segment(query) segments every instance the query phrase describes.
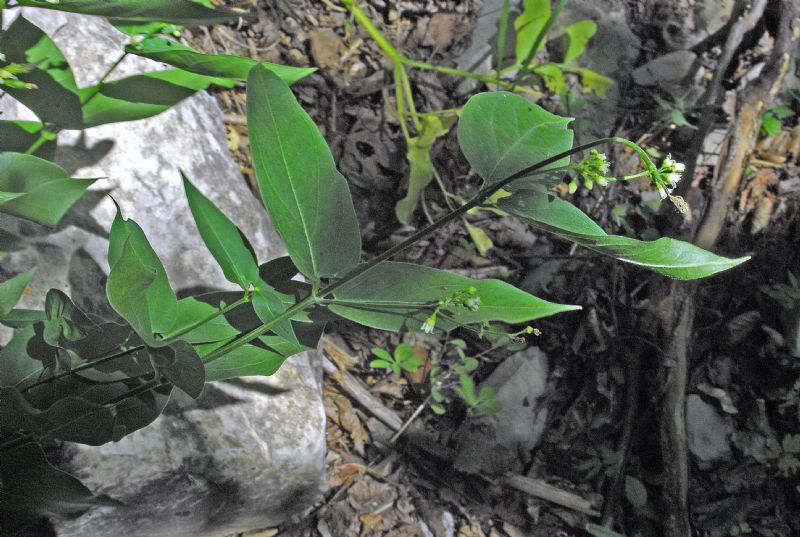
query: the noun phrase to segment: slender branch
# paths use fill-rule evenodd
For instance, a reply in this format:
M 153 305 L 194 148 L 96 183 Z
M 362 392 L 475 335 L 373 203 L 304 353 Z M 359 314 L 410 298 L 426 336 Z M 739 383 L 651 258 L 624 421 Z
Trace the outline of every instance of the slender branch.
M 103 74 L 95 85 L 93 92 L 89 94 L 86 98 L 81 100 L 81 106 L 85 106 L 95 98 L 99 93 L 102 85 L 113 72 L 127 56 L 129 52 L 123 52 L 107 70 Z
M 542 93 L 527 87 L 518 85 L 507 81 L 497 79 L 496 76 L 470 72 L 448 67 L 430 64 L 410 59 L 405 57 L 400 57 L 403 64 L 420 69 L 434 71 L 455 76 L 477 80 L 489 84 L 496 84 L 501 87 L 508 89 L 514 89 L 531 95 L 535 97 L 542 97 Z
M 537 35 L 531 49 L 521 63 L 522 63 L 522 68 L 515 77 L 514 82 L 516 85 L 521 78 L 530 71 L 530 64 L 538 50 L 542 45 L 547 34 L 552 25 L 565 7 L 569 0 L 561 0 L 554 11 L 552 11 L 545 24 Z
M 80 365 L 58 374 L 38 381 L 21 389 L 19 393 L 25 393 L 38 386 L 59 380 L 68 376 L 70 376 L 85 370 L 95 368 L 99 365 L 128 355 L 138 351 L 144 349 L 144 345 L 140 345 L 130 348 Z
M 189 325 L 168 336 L 164 337 L 162 343 L 168 344 L 173 342 L 182 336 L 220 316 L 225 314 L 250 301 L 250 296 L 248 291 L 243 297 L 227 306 L 217 309 L 216 311 L 205 318 Z

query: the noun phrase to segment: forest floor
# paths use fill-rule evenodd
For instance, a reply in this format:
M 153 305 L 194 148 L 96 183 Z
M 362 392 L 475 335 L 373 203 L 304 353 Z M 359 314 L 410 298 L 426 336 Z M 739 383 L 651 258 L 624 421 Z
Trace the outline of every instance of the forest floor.
M 297 524 L 252 533 L 261 536 L 553 537 L 586 535 L 586 523 L 604 525 L 630 537 L 670 535 L 670 517 L 681 516 L 680 481 L 672 478 L 683 461 L 688 465 L 688 518 L 697 536 L 746 535 L 785 537 L 800 534 L 800 290 L 796 277 L 800 279 L 800 90 L 792 63 L 767 92 L 753 96 L 784 46 L 778 31 L 784 16 L 773 6 L 735 41 L 731 23 L 706 38 L 696 38 L 694 11 L 666 1 L 626 2 L 608 0 L 609 14 L 622 12 L 622 23 L 598 19 L 597 48 L 589 42 L 588 66 L 615 78 L 607 99 L 579 96 L 577 109 L 564 111 L 564 100 L 547 93 L 538 102 L 548 110 L 577 117 L 581 137 L 614 133 L 681 161 L 699 158 L 681 193 L 694 209 L 687 218 L 642 181 L 589 191 L 582 188 L 571 198 L 608 231 L 647 240 L 666 235 L 690 239 L 715 208 L 720 183 L 731 180 L 734 194 L 721 232 L 713 237 L 714 250 L 724 255 L 753 257 L 746 265 L 684 289 L 694 301 L 690 334 L 681 336 L 669 314 L 678 292 L 659 276 L 575 247 L 501 216 L 483 211 L 469 222 L 484 231 L 494 246 L 482 254 L 461 223 L 448 227 L 403 258 L 479 278 L 498 277 L 550 301 L 583 305 L 583 311 L 537 321 L 534 333 L 512 343 L 537 357 L 540 392 L 506 412 L 531 419 L 513 424 L 519 432 L 537 429 L 537 438 L 514 445 L 495 433 L 498 425 L 452 397 L 441 415 L 431 411 L 430 369 L 439 367 L 451 381 L 461 358 L 454 340 L 463 340 L 467 356 L 481 355 L 474 376 L 480 383 L 518 350 L 492 347 L 481 335 L 462 330 L 449 335 L 391 335 L 338 323 L 329 327 L 322 346 L 327 364 L 323 391 L 328 419 L 327 493 L 310 514 Z M 394 206 L 407 189 L 406 148 L 394 108 L 391 68 L 381 51 L 337 0 L 258 1 L 259 21 L 194 32 L 192 44 L 209 52 L 242 54 L 274 62 L 318 66 L 319 71 L 294 87 L 297 97 L 321 129 L 353 191 L 368 256 L 397 243 L 427 220 L 420 210 L 405 227 L 395 219 Z M 482 2 L 448 0 L 402 1 L 361 1 L 382 31 L 408 57 L 449 67 L 468 48 Z M 421 111 L 455 108 L 486 87 L 447 75 L 417 70 L 410 73 L 417 106 Z M 434 146 L 433 161 L 449 191 L 466 198 L 477 183 L 457 147 L 454 129 Z M 243 89 L 217 93 L 225 108 L 231 148 L 252 186 Z M 400 374 L 369 366 L 373 347 L 392 350 L 407 343 L 423 366 Z M 687 391 L 674 397 L 672 350 L 688 348 Z M 670 404 L 687 405 L 688 436 L 665 427 Z M 423 201 L 433 218 L 447 211 L 445 196 L 432 184 Z M 637 171 L 637 160 L 622 150 L 611 154 L 616 176 Z M 740 132 L 749 105 L 768 118 L 745 135 Z M 688 50 L 695 60 L 683 64 L 655 61 Z M 747 147 L 740 170 L 730 169 L 741 143 Z M 501 391 L 521 370 L 493 382 Z M 630 64 L 595 65 L 605 55 Z M 703 107 L 708 88 L 719 82 L 719 92 Z M 728 49 L 733 53 L 729 67 L 717 75 Z M 614 51 L 612 38 L 626 39 Z

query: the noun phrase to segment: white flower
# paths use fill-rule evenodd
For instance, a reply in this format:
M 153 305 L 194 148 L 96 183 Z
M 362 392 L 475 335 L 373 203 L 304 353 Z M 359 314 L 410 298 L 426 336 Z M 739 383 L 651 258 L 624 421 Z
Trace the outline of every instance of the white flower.
M 681 173 L 685 172 L 686 166 L 685 168 L 685 164 L 677 162 L 674 165 L 674 167 L 675 171 Z
M 667 176 L 667 180 L 672 184 L 673 188 L 677 185 L 677 183 L 681 180 L 682 176 L 678 173 L 672 172 L 674 173 L 669 173 Z
M 433 332 L 435 326 L 436 320 L 436 314 L 434 313 L 425 320 L 421 327 L 422 331 L 429 334 Z

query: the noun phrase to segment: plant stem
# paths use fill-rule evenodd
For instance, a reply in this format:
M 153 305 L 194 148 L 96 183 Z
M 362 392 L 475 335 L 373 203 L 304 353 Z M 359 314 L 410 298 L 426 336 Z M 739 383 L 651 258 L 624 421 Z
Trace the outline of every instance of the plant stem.
M 43 379 L 21 389 L 19 393 L 25 393 L 38 386 L 49 383 L 88 369 L 95 368 L 96 366 L 136 352 L 145 348 L 143 344 L 122 351 L 85 363 L 53 376 Z
M 516 85 L 522 77 L 530 71 L 530 64 L 539 49 L 542 45 L 547 34 L 552 25 L 565 7 L 569 0 L 560 0 L 560 1 L 555 10 L 552 11 L 545 24 L 541 29 L 537 36 L 531 49 L 522 62 L 522 67 L 515 77 L 514 84 Z
M 36 382 L 20 390 L 21 393 L 25 393 L 38 386 L 59 380 L 66 377 L 85 370 L 94 368 L 99 365 L 128 355 L 146 348 L 144 345 L 138 345 L 122 351 L 84 363 L 69 370 Z M 203 319 L 183 328 L 175 333 L 164 338 L 163 342 L 165 345 L 173 342 L 180 337 L 205 324 L 217 317 L 231 311 L 237 307 L 249 301 L 249 295 L 245 295 L 244 297 L 223 308 L 219 309 L 212 314 Z
M 123 52 L 115 61 L 103 74 L 95 85 L 94 87 L 94 91 L 81 101 L 81 106 L 84 106 L 93 100 L 100 91 L 101 86 L 106 80 L 127 56 L 129 52 Z
M 303 311 L 309 306 L 317 302 L 317 297 L 313 294 L 301 301 L 296 303 L 274 318 L 260 326 L 209 353 L 202 358 L 204 364 L 212 362 L 225 354 L 238 348 L 244 345 L 266 333 L 274 326 L 283 321 L 290 319 L 295 315 Z
M 32 155 L 47 142 L 49 137 L 46 133 L 51 132 L 44 126 L 43 126 L 39 136 L 31 145 L 25 152 L 25 154 Z
M 243 297 L 227 306 L 220 308 L 205 318 L 189 325 L 168 336 L 164 337 L 162 343 L 168 344 L 173 342 L 182 336 L 222 315 L 223 315 L 250 301 L 250 296 L 248 291 Z
M 542 97 L 542 93 L 527 87 L 522 87 L 510 82 L 499 80 L 494 76 L 470 72 L 448 67 L 435 65 L 406 58 L 401 56 L 402 63 L 411 67 L 426 70 L 430 70 L 447 74 L 477 80 L 489 84 L 494 84 L 509 89 L 516 89 L 536 97 Z

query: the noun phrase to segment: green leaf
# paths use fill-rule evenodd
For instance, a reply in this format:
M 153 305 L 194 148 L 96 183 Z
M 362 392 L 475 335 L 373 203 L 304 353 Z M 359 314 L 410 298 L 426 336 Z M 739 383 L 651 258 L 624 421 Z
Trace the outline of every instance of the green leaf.
M 265 323 L 270 321 L 285 311 L 286 307 L 286 302 L 294 302 L 293 298 L 279 293 L 266 283 L 259 279 L 256 284 L 252 297 L 252 303 L 254 311 L 262 322 Z M 289 341 L 297 342 L 297 337 L 294 332 L 290 320 L 286 319 L 272 327 L 272 331 L 278 335 Z
M 406 157 L 410 166 L 408 190 L 405 197 L 396 204 L 395 213 L 399 221 L 404 224 L 408 224 L 419 203 L 420 198 L 424 190 L 433 179 L 436 171 L 431 160 L 431 149 L 437 139 L 447 134 L 457 118 L 455 114 L 442 117 L 432 114 L 423 114 L 421 131 L 419 136 L 410 139 Z
M 780 132 L 782 128 L 782 124 L 780 120 L 774 115 L 769 112 L 762 117 L 762 123 L 761 127 L 764 133 L 769 136 L 773 137 L 777 136 Z
M 100 445 L 114 438 L 115 419 L 113 410 L 109 407 L 91 402 L 80 397 L 71 396 L 62 398 L 45 410 L 39 410 L 30 405 L 16 388 L 4 387 L 0 389 L 0 427 L 12 430 L 24 430 L 32 432 L 38 436 L 83 443 L 90 445 Z
M 192 297 L 188 297 L 177 301 L 177 310 L 175 322 L 166 333 L 174 334 L 203 320 L 208 319 L 219 312 L 218 308 Z M 239 331 L 230 325 L 222 314 L 217 316 L 183 335 L 179 339 L 192 343 L 207 343 L 230 339 L 238 335 Z
M 0 152 L 7 152 L 26 153 L 29 148 L 37 141 L 44 126 L 41 122 L 34 121 L 14 120 L 8 120 L 6 121 L 0 121 Z M 48 161 L 52 161 L 55 157 L 56 145 L 55 138 L 47 141 L 36 150 L 33 155 Z
M 227 280 L 241 286 L 246 292 L 259 278 L 259 267 L 245 236 L 213 203 L 195 188 L 186 176 L 182 173 L 183 182 L 189 206 L 200 235 L 214 258 L 220 266 Z
M 770 112 L 779 118 L 786 118 L 794 116 L 796 112 L 790 108 L 784 105 L 779 105 L 771 108 L 768 112 Z
M 581 307 L 556 304 L 542 300 L 499 280 L 490 279 L 478 281 L 441 270 L 417 265 L 395 262 L 382 262 L 346 284 L 335 293 L 335 303 L 330 306 L 331 311 L 345 318 L 369 327 L 394 331 L 406 330 L 419 331 L 440 300 L 474 286 L 480 299 L 480 305 L 476 312 L 463 307 L 440 312 L 435 328 L 447 331 L 459 325 L 489 321 L 501 321 L 509 323 L 521 323 L 562 312 L 574 310 Z
M 586 531 L 594 537 L 625 537 L 624 535 L 604 527 L 594 524 L 588 522 L 585 526 Z
M 730 259 L 721 257 L 689 243 L 665 237 L 654 241 L 641 241 L 621 236 L 609 235 L 580 210 L 568 202 L 541 192 L 525 190 L 517 192 L 511 197 L 502 199 L 497 203 L 500 208 L 536 227 L 556 234 L 590 249 L 626 262 L 639 265 L 669 277 L 684 280 L 703 278 L 734 267 L 746 261 L 749 257 Z
M 195 399 L 201 394 L 205 381 L 205 373 L 203 363 L 192 345 L 184 341 L 178 341 L 167 346 L 155 348 L 147 348 L 156 369 L 171 383 Z
M 591 20 L 585 19 L 569 25 L 564 29 L 568 40 L 567 50 L 562 63 L 570 63 L 579 57 L 584 53 L 588 42 L 595 33 L 597 29 L 597 25 Z
M 150 245 L 140 227 L 132 220 L 124 220 L 119 210 L 110 231 L 108 259 L 111 270 L 108 277 L 106 289 L 110 304 L 128 322 L 145 342 L 152 347 L 164 345 L 156 338 L 156 334 L 165 334 L 175 324 L 178 309 L 176 296 L 171 288 L 165 271 L 157 255 Z
M 65 170 L 55 164 L 31 155 L 10 153 L 0 153 L 0 191 L 19 195 L 0 204 L 0 212 L 4 212 L 32 220 L 51 227 L 55 226 L 72 205 L 96 179 L 71 179 Z
M 493 246 L 492 241 L 483 229 L 472 225 L 467 222 L 465 222 L 466 227 L 469 234 L 478 251 L 481 256 L 486 256 L 489 251 Z
M 388 362 L 392 362 L 393 358 L 386 350 L 381 348 L 376 347 L 371 349 L 372 353 L 382 359 Z
M 0 53 L 6 58 L 0 65 L 11 63 L 26 64 L 32 66 L 32 70 L 17 75 L 20 82 L 36 85 L 33 89 L 19 88 L 4 86 L 4 90 L 35 113 L 42 121 L 54 123 L 62 127 L 77 129 L 82 127 L 82 114 L 74 76 L 68 62 L 55 44 L 44 32 L 19 15 L 5 32 L 0 33 Z
M 614 80 L 588 68 L 574 66 L 570 66 L 564 70 L 566 70 L 580 75 L 583 87 L 582 89 L 583 93 L 593 92 L 600 97 L 605 97 L 607 90 L 614 84 Z
M 105 496 L 96 496 L 76 478 L 54 467 L 48 462 L 42 449 L 38 444 L 29 443 L 3 452 L 3 463 L 0 467 L 0 495 L 3 499 L 2 504 L 3 519 L 7 522 L 6 516 L 13 517 L 13 513 L 41 516 L 74 517 L 78 516 L 95 506 L 118 506 L 122 504 Z
M 543 65 L 534 67 L 533 72 L 542 77 L 546 88 L 552 93 L 560 96 L 566 89 L 566 83 L 563 70 L 557 64 L 545 64 Z
M 20 274 L 0 283 L 0 319 L 4 319 L 12 310 L 22 296 L 28 284 L 36 272 L 35 266 L 26 272 Z
M 198 91 L 203 90 L 212 84 L 232 87 L 231 81 L 203 76 L 176 69 L 135 75 L 115 81 L 80 89 L 81 101 L 86 103 L 83 107 L 83 127 L 87 128 L 103 124 L 143 119 L 160 114 Z
M 213 77 L 226 78 L 237 80 L 246 80 L 249 72 L 255 65 L 262 65 L 286 83 L 290 85 L 315 72 L 317 68 L 301 68 L 264 62 L 240 56 L 204 54 L 173 40 L 157 37 L 151 37 L 139 43 L 128 45 L 124 48 L 126 52 L 168 64 L 190 72 Z
M 516 39 L 516 64 L 522 64 L 527 57 L 531 55 L 531 50 L 534 46 L 537 38 L 546 25 L 551 13 L 550 0 L 523 0 L 523 11 L 521 15 L 515 19 L 514 26 L 517 32 Z M 545 45 L 545 40 L 542 39 L 537 51 L 532 52 L 535 54 Z
M 0 350 L 0 386 L 17 386 L 36 378 L 42 371 L 42 362 L 30 356 L 28 344 L 35 336 L 34 326 L 27 326 L 14 332 L 12 339 Z
M 18 4 L 24 6 L 37 7 L 62 11 L 105 17 L 132 22 L 149 22 L 156 21 L 167 22 L 185 25 L 207 25 L 235 21 L 243 14 L 221 9 L 211 9 L 197 2 L 190 0 L 59 0 L 55 3 L 51 0 L 18 0 Z
M 46 342 L 50 345 L 69 349 L 69 343 L 83 339 L 96 325 L 78 308 L 74 304 L 66 294 L 56 289 L 50 289 L 46 295 L 45 304 L 45 311 L 46 319 L 43 323 L 44 327 L 43 335 Z
M 313 281 L 342 274 L 354 267 L 360 259 L 360 236 L 355 212 L 346 181 L 336 168 L 328 146 L 311 119 L 300 106 L 286 84 L 264 66 L 257 65 L 250 72 L 247 87 L 247 110 L 250 140 L 254 166 L 262 197 L 268 209 L 274 226 L 285 242 L 290 256 L 301 272 Z
M 206 382 L 223 380 L 245 376 L 263 375 L 268 376 L 276 373 L 287 357 L 281 353 L 277 353 L 274 349 L 250 344 L 246 344 L 210 362 L 205 364 Z M 213 344 L 211 345 L 202 345 L 197 349 L 201 356 L 207 354 L 221 345 Z M 269 339 L 267 338 L 260 338 L 259 342 Z
M 508 92 L 492 92 L 475 95 L 467 103 L 462 112 L 458 127 L 458 139 L 462 151 L 472 167 L 489 184 L 498 182 L 530 166 L 555 155 L 568 150 L 572 147 L 573 133 L 567 126 L 571 119 L 557 116 L 522 97 Z M 540 184 L 544 188 L 556 181 L 557 175 L 537 175 L 515 181 L 506 189 L 533 188 Z M 569 157 L 549 166 L 556 167 L 569 165 Z
M 640 509 L 643 508 L 647 505 L 648 495 L 647 490 L 642 482 L 634 477 L 627 475 L 625 477 L 625 496 L 634 508 Z

